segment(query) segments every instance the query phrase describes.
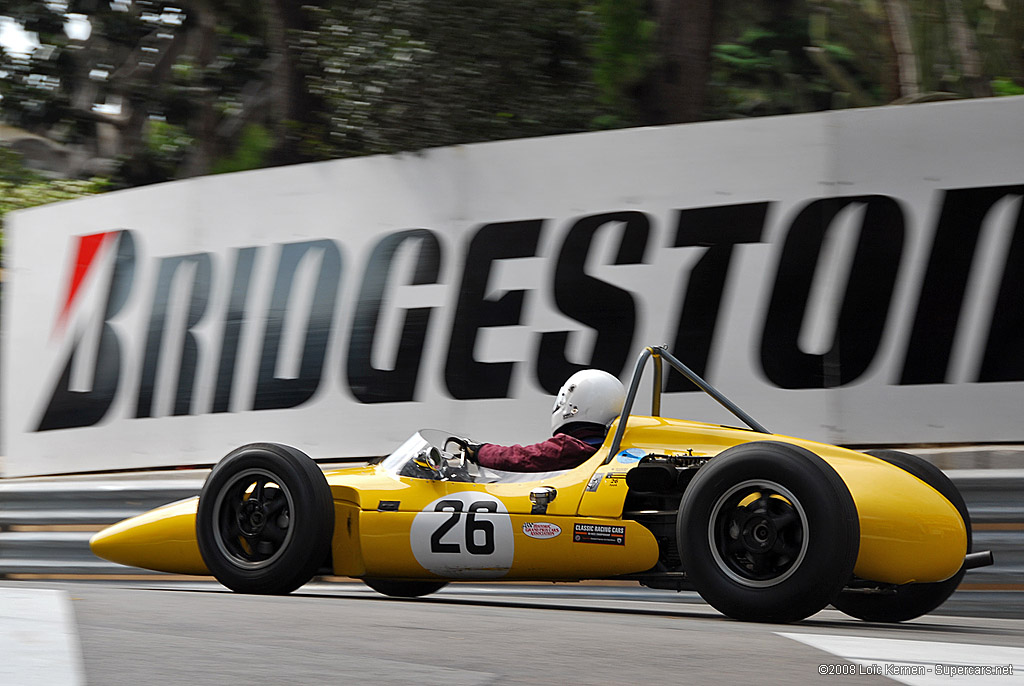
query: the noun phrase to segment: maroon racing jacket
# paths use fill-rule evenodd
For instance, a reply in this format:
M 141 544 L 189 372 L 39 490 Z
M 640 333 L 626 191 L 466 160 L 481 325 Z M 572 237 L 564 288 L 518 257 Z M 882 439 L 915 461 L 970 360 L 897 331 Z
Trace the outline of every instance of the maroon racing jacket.
M 596 452 L 604 437 L 604 427 L 593 427 L 586 425 L 578 425 L 574 427 L 567 427 L 568 431 L 558 433 L 543 442 L 527 445 L 518 445 L 504 446 L 484 443 L 477 449 L 476 456 L 479 465 L 497 470 L 524 472 L 553 471 L 570 469 L 580 465 Z

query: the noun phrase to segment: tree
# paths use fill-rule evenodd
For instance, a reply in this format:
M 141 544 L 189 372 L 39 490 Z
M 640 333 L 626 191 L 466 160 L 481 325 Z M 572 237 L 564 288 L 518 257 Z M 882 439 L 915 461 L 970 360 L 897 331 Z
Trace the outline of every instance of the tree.
M 432 146 L 586 130 L 599 112 L 589 52 L 597 27 L 582 0 L 462 0 L 458 2 L 429 2 L 425 0 L 354 0 L 311 10 L 315 29 L 302 32 L 297 53 L 309 92 L 324 105 L 318 125 L 306 135 L 307 144 L 320 146 L 324 154 L 341 156 L 414 150 Z
M 1024 71 L 1021 66 L 1024 13 L 1024 0 L 867 0 L 797 0 L 768 4 L 738 0 L 730 0 L 719 18 L 706 118 L 797 112 L 958 97 L 978 97 L 999 93 L 1011 94 L 1024 91 Z
M 595 11 L 599 29 L 592 50 L 594 58 L 594 78 L 600 91 L 599 100 L 610 110 L 597 122 L 603 127 L 627 126 L 654 117 L 648 114 L 641 116 L 641 93 L 652 72 L 655 62 L 655 22 L 645 11 L 639 0 L 598 0 Z
M 697 121 L 704 118 L 707 101 L 707 87 L 711 69 L 711 51 L 714 40 L 716 24 L 715 4 L 713 0 L 656 0 L 653 15 L 657 30 L 656 64 L 639 95 L 645 123 L 660 124 Z
M 101 192 L 106 188 L 106 182 L 101 179 L 80 180 L 64 179 L 51 180 L 25 168 L 18 154 L 0 145 L 0 248 L 2 244 L 5 215 L 9 212 Z
M 247 126 L 262 126 L 281 133 L 290 114 L 288 62 L 282 58 L 290 13 L 280 11 L 286 0 L 263 0 L 254 6 L 242 0 L 184 0 L 168 3 L 151 0 L 118 0 L 108 3 L 69 0 L 65 3 L 14 0 L 5 11 L 28 30 L 38 33 L 41 47 L 29 56 L 3 54 L 1 68 L 8 76 L 0 81 L 5 116 L 11 123 L 79 150 L 79 164 L 69 171 L 74 174 L 110 173 L 125 186 L 209 172 L 220 157 L 235 155 L 234 144 Z M 63 30 L 67 12 L 85 11 L 92 30 L 85 40 L 71 40 Z
M 808 2 L 792 0 L 768 7 L 760 3 L 734 3 L 721 19 L 721 36 L 712 51 L 713 67 L 710 83 L 710 99 L 705 114 L 709 119 L 825 110 L 835 108 L 876 104 L 883 99 L 879 93 L 879 76 L 873 65 L 879 64 L 877 48 L 871 41 L 861 39 L 859 53 L 832 39 L 829 31 L 832 17 L 828 14 L 812 12 Z M 873 29 L 863 24 L 850 28 L 850 34 L 870 36 Z
M 0 90 L 6 121 L 61 144 L 70 154 L 69 172 L 77 176 L 111 175 L 120 187 L 208 173 L 319 159 L 602 128 L 885 104 L 901 98 L 932 98 L 934 90 L 960 97 L 1024 92 L 1024 0 L 648 0 L 303 0 L 7 0 L 3 12 L 38 34 L 41 47 L 29 56 L 0 54 Z M 63 31 L 67 13 L 85 14 L 92 29 L 87 38 L 73 40 Z
M 6 115 L 12 123 L 81 150 L 79 175 L 103 170 L 114 175 L 119 185 L 134 185 L 251 165 L 262 166 L 328 157 L 412 149 L 445 144 L 588 129 L 599 112 L 589 50 L 597 25 L 583 0 L 439 2 L 408 0 L 296 3 L 291 0 L 169 0 L 123 0 L 96 4 L 73 0 L 65 4 L 14 0 L 8 13 L 38 35 L 43 47 L 29 57 L 3 56 L 8 79 L 0 79 Z M 83 41 L 72 41 L 63 32 L 64 13 L 87 9 L 93 32 Z
M 882 84 L 882 101 L 928 99 L 937 91 L 959 97 L 986 97 L 994 94 L 996 83 L 1024 85 L 1024 53 L 1020 50 L 1024 37 L 1024 0 L 858 0 L 814 0 L 809 3 L 811 11 L 826 19 L 818 38 L 844 47 L 858 57 L 858 61 L 875 81 Z M 865 65 L 862 56 L 874 54 L 875 66 Z

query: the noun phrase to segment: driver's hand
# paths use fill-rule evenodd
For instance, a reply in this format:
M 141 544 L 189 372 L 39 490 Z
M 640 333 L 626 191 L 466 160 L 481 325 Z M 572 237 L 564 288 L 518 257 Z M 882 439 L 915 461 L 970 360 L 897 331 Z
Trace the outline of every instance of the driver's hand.
M 465 438 L 450 436 L 445 443 L 445 450 L 448 450 L 448 446 L 453 443 L 457 445 L 464 459 L 470 462 L 477 463 L 477 453 L 482 444 L 474 444 Z

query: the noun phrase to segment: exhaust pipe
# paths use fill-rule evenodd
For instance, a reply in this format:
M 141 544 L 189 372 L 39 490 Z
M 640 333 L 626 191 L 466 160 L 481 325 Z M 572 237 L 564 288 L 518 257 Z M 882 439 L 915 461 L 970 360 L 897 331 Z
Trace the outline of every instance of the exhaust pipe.
M 963 569 L 968 570 L 993 565 L 994 561 L 991 551 L 982 551 L 968 554 L 964 557 Z

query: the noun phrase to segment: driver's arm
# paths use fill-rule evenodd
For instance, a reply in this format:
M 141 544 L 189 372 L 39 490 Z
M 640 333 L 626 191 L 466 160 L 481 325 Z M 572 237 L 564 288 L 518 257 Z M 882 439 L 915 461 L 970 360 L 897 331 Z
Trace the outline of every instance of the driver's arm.
M 475 461 L 483 467 L 508 471 L 526 472 L 545 471 L 556 471 L 576 467 L 596 452 L 597 448 L 566 434 L 558 434 L 537 444 L 504 446 L 486 443 L 478 446 L 475 452 Z

